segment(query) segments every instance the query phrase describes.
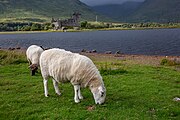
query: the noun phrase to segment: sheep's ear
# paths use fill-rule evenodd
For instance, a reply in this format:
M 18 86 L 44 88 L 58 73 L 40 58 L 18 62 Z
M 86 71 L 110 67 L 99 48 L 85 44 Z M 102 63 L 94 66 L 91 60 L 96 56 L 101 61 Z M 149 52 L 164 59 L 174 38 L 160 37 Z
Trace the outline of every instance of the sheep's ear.
M 38 69 L 38 66 L 36 64 L 32 64 L 28 67 L 32 70 Z
M 29 67 L 31 70 L 34 66 L 34 64 L 31 64 Z
M 33 66 L 31 65 L 27 68 L 31 68 Z

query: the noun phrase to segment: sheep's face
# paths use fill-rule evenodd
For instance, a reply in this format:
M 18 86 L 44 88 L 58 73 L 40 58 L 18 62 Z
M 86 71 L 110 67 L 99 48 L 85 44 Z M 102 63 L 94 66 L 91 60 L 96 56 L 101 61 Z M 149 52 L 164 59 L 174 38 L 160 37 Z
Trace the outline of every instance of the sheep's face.
M 38 65 L 36 64 L 32 64 L 28 67 L 32 70 L 37 70 L 38 69 Z
M 106 90 L 104 86 L 100 86 L 96 88 L 93 88 L 92 90 L 93 96 L 96 104 L 101 104 L 105 102 L 106 94 Z
M 28 67 L 31 69 L 31 74 L 32 76 L 35 75 L 36 70 L 37 72 L 38 66 L 37 64 L 33 64 Z

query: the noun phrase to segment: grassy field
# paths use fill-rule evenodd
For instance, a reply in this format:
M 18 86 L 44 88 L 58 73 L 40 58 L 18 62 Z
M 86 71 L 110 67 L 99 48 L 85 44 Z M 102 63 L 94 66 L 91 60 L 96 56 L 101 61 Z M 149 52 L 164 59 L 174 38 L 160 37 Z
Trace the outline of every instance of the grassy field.
M 44 95 L 42 78 L 40 72 L 35 76 L 30 76 L 30 72 L 28 68 L 28 64 L 26 60 L 24 52 L 4 51 L 0 49 L 0 119 L 5 120 L 18 119 L 22 120 L 27 119 L 51 120 L 55 119 L 68 120 L 76 120 L 80 119 L 93 120 L 160 120 L 180 120 L 180 102 L 173 101 L 173 98 L 180 97 L 180 71 L 176 70 L 172 67 L 148 65 L 139 64 L 135 64 L 130 60 L 114 58 L 101 58 L 98 56 L 89 56 L 94 62 L 100 70 L 104 80 L 107 91 L 107 96 L 105 104 L 101 105 L 95 105 L 92 94 L 88 88 L 82 89 L 82 93 L 85 99 L 78 104 L 74 103 L 73 96 L 74 94 L 72 84 L 58 84 L 63 95 L 59 96 L 55 94 L 51 79 L 49 82 L 49 91 L 50 97 L 46 98 Z

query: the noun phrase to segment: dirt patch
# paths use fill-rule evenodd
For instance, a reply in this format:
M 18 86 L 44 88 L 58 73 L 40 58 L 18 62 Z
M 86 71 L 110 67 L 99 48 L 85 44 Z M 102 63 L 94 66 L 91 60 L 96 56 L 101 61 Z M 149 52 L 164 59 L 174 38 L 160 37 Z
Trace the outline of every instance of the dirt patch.
M 89 57 L 93 60 L 98 61 L 105 61 L 120 60 L 128 63 L 137 64 L 149 65 L 158 66 L 160 65 L 162 59 L 180 59 L 180 56 L 158 56 L 142 55 L 133 55 L 117 54 L 118 55 L 112 54 L 107 54 L 91 53 L 80 53 Z
M 91 105 L 93 106 L 87 106 L 86 109 L 87 111 L 91 111 L 95 110 L 95 105 Z

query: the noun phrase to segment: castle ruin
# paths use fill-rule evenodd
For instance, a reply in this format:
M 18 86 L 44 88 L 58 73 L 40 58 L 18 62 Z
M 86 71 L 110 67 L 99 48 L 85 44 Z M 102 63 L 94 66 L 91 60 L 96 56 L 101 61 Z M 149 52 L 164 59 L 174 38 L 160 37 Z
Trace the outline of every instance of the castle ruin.
M 68 19 L 63 20 L 59 19 L 56 19 L 56 21 L 53 17 L 51 21 L 51 22 L 54 26 L 54 29 L 57 30 L 63 29 L 67 27 L 80 27 L 79 21 L 80 17 L 81 14 L 77 12 L 76 12 L 74 13 L 73 13 L 72 17 Z

